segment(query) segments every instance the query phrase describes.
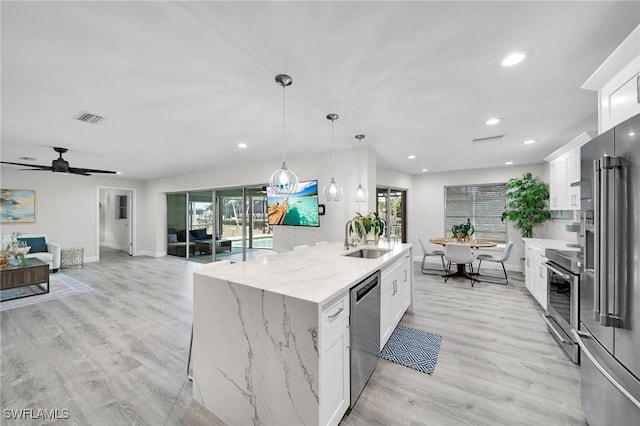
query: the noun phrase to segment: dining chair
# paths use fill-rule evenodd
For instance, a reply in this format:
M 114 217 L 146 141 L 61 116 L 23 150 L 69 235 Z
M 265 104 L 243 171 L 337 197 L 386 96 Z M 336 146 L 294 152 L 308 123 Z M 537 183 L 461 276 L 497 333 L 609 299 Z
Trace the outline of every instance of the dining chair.
M 461 243 L 448 243 L 445 248 L 444 258 L 447 262 L 447 272 L 445 276 L 445 283 L 449 277 L 456 275 L 471 279 L 471 284 L 473 288 L 477 274 L 474 274 L 473 265 L 475 258 L 469 245 Z M 453 274 L 451 272 L 451 265 L 454 263 L 462 266 L 457 273 Z M 467 273 L 466 269 L 467 264 L 470 267 L 471 273 Z M 462 270 L 463 274 L 460 274 L 460 269 Z
M 430 274 L 429 270 L 430 271 L 440 271 L 446 274 L 446 270 L 444 258 L 444 251 L 440 250 L 435 250 L 431 251 L 427 250 L 421 238 L 417 238 L 418 241 L 422 249 L 423 255 L 421 266 L 421 272 L 424 274 Z M 440 257 L 441 262 L 442 266 L 442 269 L 427 268 L 425 265 L 427 257 Z
M 220 261 L 216 261 L 205 264 L 201 266 L 197 269 L 197 272 L 201 272 L 210 271 L 215 269 L 221 266 L 229 265 L 232 263 L 228 260 L 222 260 Z M 191 371 L 192 350 L 193 342 L 193 320 L 192 322 L 191 335 L 190 339 L 190 343 L 188 357 L 187 372 L 187 376 L 189 380 L 193 381 L 193 375 Z
M 481 280 L 501 284 L 508 284 L 508 278 L 506 270 L 504 264 L 509 258 L 514 244 L 513 241 L 509 241 L 506 245 L 504 250 L 502 253 L 494 255 L 488 254 L 480 254 L 476 256 L 479 261 L 478 270 L 478 275 L 480 274 L 480 270 L 482 261 L 487 261 L 496 262 L 501 263 L 504 274 L 504 281 L 502 281 L 502 277 L 493 276 L 489 275 L 483 275 Z M 489 280 L 485 279 L 489 277 Z

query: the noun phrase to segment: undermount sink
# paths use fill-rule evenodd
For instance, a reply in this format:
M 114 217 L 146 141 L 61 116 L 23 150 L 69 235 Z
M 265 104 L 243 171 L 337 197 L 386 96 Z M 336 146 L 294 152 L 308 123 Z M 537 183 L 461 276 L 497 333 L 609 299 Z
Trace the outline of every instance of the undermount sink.
M 367 248 L 363 248 L 349 253 L 343 255 L 345 256 L 359 258 L 374 259 L 378 258 L 382 256 L 391 251 L 391 249 Z

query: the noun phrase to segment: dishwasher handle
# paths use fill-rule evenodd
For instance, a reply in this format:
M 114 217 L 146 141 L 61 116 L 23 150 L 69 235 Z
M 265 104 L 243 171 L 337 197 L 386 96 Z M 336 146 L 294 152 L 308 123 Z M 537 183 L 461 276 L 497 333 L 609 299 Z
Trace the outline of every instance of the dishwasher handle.
M 356 304 L 358 303 L 368 295 L 371 291 L 375 289 L 379 284 L 378 280 L 377 279 L 367 283 L 366 283 L 361 287 L 356 290 L 356 296 L 355 300 Z

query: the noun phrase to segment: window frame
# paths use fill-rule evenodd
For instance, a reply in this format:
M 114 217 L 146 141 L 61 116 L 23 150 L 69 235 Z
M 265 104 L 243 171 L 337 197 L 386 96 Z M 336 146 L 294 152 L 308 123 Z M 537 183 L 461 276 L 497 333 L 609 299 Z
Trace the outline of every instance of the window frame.
M 492 217 L 492 215 L 477 215 L 477 195 L 480 187 L 502 187 L 504 196 L 500 209 L 501 210 L 499 218 L 501 217 L 501 213 L 506 207 L 506 197 L 507 191 L 506 182 L 497 182 L 493 183 L 474 184 L 452 185 L 446 185 L 443 187 L 444 209 L 444 216 L 443 225 L 445 238 L 451 234 L 451 229 L 448 225 L 448 219 L 457 216 L 448 214 L 450 209 L 449 209 L 447 193 L 449 188 L 468 188 L 473 195 L 472 196 L 471 214 L 460 221 L 462 224 L 469 217 L 474 227 L 477 225 L 477 217 Z M 507 242 L 509 237 L 508 233 L 509 231 L 507 222 L 499 221 L 504 224 L 504 241 L 490 240 L 500 244 L 504 244 Z M 472 236 L 477 238 L 477 232 Z M 478 239 L 490 239 L 481 237 Z

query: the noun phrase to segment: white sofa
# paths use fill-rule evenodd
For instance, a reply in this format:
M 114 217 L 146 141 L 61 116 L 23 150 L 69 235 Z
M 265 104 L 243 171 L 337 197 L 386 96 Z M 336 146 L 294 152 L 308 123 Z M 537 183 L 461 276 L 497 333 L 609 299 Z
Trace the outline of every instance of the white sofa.
M 61 252 L 61 248 L 60 244 L 48 240 L 47 235 L 43 234 L 22 234 L 17 237 L 20 238 L 33 238 L 44 237 L 47 247 L 47 252 L 30 253 L 31 251 L 25 256 L 28 258 L 36 258 L 44 262 L 49 264 L 50 271 L 57 272 L 60 267 Z M 2 248 L 4 248 L 11 242 L 11 238 L 8 234 L 2 237 Z

